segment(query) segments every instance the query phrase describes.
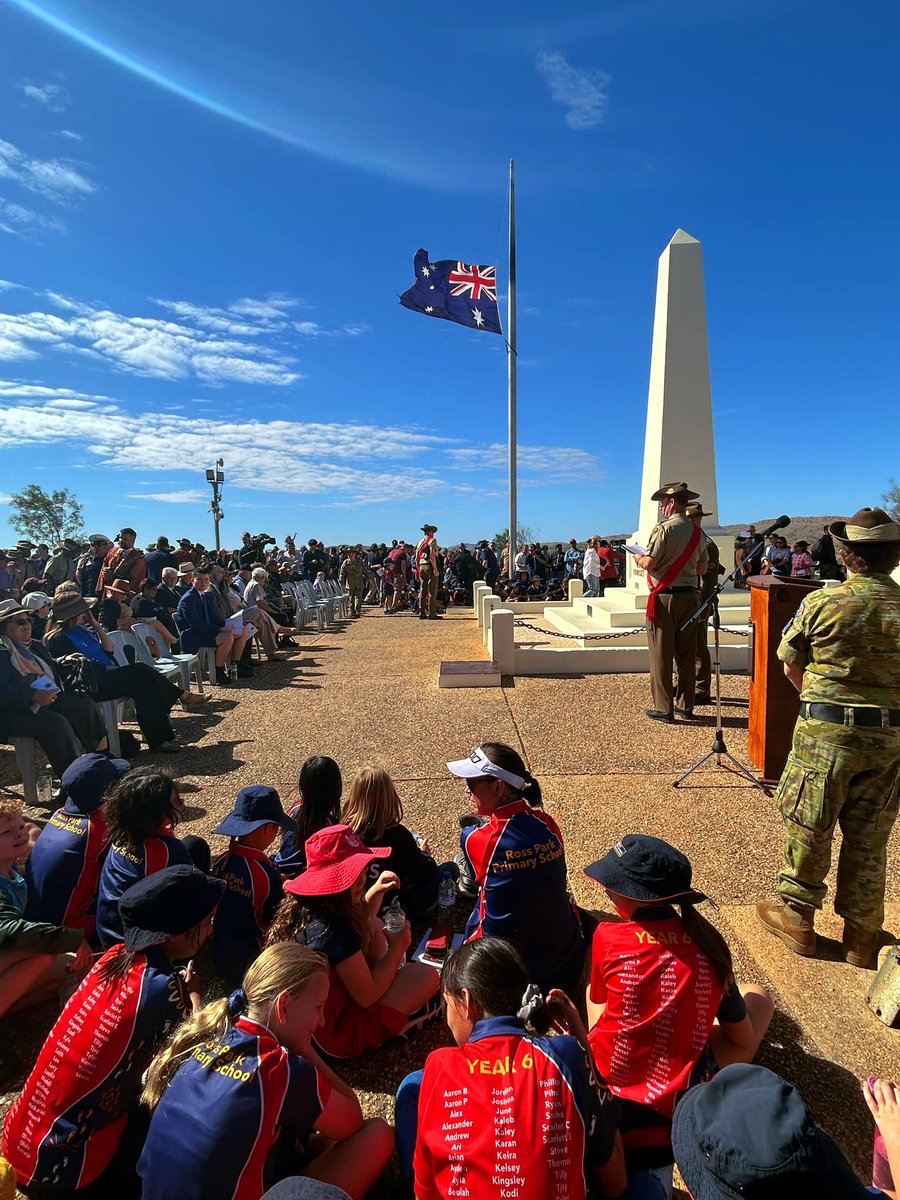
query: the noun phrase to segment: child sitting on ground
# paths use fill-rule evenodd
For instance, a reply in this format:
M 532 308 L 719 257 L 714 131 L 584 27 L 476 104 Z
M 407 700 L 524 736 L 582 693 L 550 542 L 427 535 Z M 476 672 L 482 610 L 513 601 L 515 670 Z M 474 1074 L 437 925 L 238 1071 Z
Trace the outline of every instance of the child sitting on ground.
M 601 922 L 595 930 L 587 1002 L 589 1038 L 600 1072 L 623 1103 L 623 1137 L 627 1151 L 640 1141 L 643 1151 L 642 1164 L 653 1167 L 672 1161 L 668 1124 L 678 1098 L 691 1086 L 709 1078 L 727 1064 L 752 1061 L 772 1017 L 775 1005 L 766 989 L 753 983 L 739 987 L 735 980 L 730 950 L 721 935 L 694 907 L 707 897 L 691 887 L 692 870 L 688 858 L 664 841 L 644 834 L 625 836 L 605 857 L 585 868 L 586 875 L 600 883 L 622 920 Z M 658 1134 L 654 1154 L 650 1127 Z
M 394 1150 L 393 1130 L 380 1117 L 364 1120 L 356 1094 L 320 1057 L 312 1040 L 321 1024 L 329 986 L 326 960 L 293 942 L 266 948 L 246 974 L 243 985 L 228 998 L 208 1005 L 180 1030 L 150 1068 L 143 1100 L 154 1111 L 138 1171 L 143 1179 L 143 1200 L 197 1200 L 210 1196 L 258 1198 L 279 1176 L 299 1174 L 337 1186 L 353 1200 L 363 1200 L 385 1168 Z M 301 1160 L 297 1152 L 315 1130 L 325 1138 Z
M 213 831 L 231 838 L 230 848 L 213 863 L 212 874 L 223 881 L 226 886 L 215 924 L 213 940 L 213 957 L 217 969 L 231 986 L 237 986 L 262 948 L 269 927 L 283 896 L 282 880 L 279 871 L 265 852 L 275 839 L 279 829 L 292 830 L 295 824 L 283 811 L 277 790 L 263 785 L 243 788 L 238 795 L 233 810 Z
M 107 852 L 107 825 L 104 813 L 106 794 L 111 785 L 131 768 L 125 759 L 112 759 L 101 753 L 90 753 L 77 758 L 61 776 L 61 794 L 64 804 L 51 818 L 40 834 L 26 863 L 25 876 L 28 887 L 26 915 L 29 919 L 80 929 L 89 941 L 94 940 L 96 921 L 96 903 L 102 864 Z
M 91 963 L 92 952 L 79 929 L 25 919 L 28 891 L 26 882 L 16 866 L 26 858 L 29 850 L 28 827 L 22 816 L 22 803 L 4 798 L 0 803 L 0 1017 L 14 1008 L 30 1007 L 55 997 L 68 972 L 85 971 Z
M 269 932 L 268 945 L 295 940 L 325 956 L 329 964 L 330 987 L 324 1025 L 316 1040 L 324 1051 L 335 1058 L 351 1059 L 435 1015 L 437 1008 L 425 1007 L 438 991 L 440 977 L 434 967 L 405 961 L 411 935 L 408 921 L 398 932 L 386 932 L 377 916 L 384 893 L 399 886 L 399 877 L 391 871 L 382 872 L 374 884 L 366 890 L 366 871 L 373 859 L 389 857 L 389 847 L 367 849 L 348 826 L 339 824 L 320 830 L 306 842 L 307 871 L 285 884 L 286 895 Z
M 106 804 L 109 850 L 102 867 L 98 891 L 96 933 L 102 948 L 106 949 L 121 941 L 123 932 L 118 906 L 119 899 L 133 883 L 166 867 L 178 864 L 192 864 L 208 873 L 210 866 L 209 846 L 202 838 L 191 835 L 182 840 L 173 833 L 182 814 L 181 798 L 171 777 L 150 767 L 138 767 L 123 775 L 110 789 Z
M 380 767 L 364 767 L 354 777 L 341 814 L 342 821 L 352 829 L 367 847 L 390 847 L 390 868 L 400 878 L 399 903 L 411 921 L 418 921 L 437 901 L 440 869 L 428 851 L 428 841 L 423 837 L 419 840 L 402 824 L 403 806 L 390 775 Z M 383 864 L 374 858 L 367 872 L 367 886 L 374 884 L 381 872 Z M 453 864 L 447 867 L 454 876 L 458 875 L 458 868 Z
M 289 809 L 289 817 L 293 818 L 292 828 L 283 834 L 279 850 L 272 858 L 284 878 L 293 878 L 306 869 L 305 846 L 307 838 L 320 829 L 339 822 L 342 778 L 337 762 L 326 756 L 311 756 L 301 766 L 298 779 L 299 801 Z
M 138 1190 L 134 1171 L 148 1120 L 139 1106 L 142 1078 L 158 1046 L 186 1015 L 200 1006 L 200 982 L 190 961 L 210 935 L 213 915 L 225 885 L 182 863 L 141 880 L 123 895 L 120 906 L 125 940 L 101 956 L 70 999 L 47 1038 L 35 1064 L 4 1124 L 2 1149 L 31 1195 L 99 1200 L 133 1197 Z M 185 968 L 175 968 L 175 960 L 189 960 Z

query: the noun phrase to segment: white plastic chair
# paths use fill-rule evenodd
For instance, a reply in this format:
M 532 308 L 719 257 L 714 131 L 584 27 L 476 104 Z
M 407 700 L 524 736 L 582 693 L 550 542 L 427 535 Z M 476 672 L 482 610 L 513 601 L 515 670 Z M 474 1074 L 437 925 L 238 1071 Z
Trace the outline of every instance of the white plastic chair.
M 313 610 L 309 604 L 305 594 L 297 582 L 288 585 L 294 597 L 295 602 L 294 621 L 294 630 L 299 631 L 305 628 L 309 615 Z
M 133 624 L 131 632 L 142 645 L 149 655 L 155 668 L 160 669 L 163 661 L 173 664 L 177 669 L 183 691 L 189 691 L 192 673 L 196 678 L 200 694 L 204 694 L 203 675 L 199 656 L 195 654 L 173 654 L 158 632 L 145 623 L 140 622 Z M 153 660 L 147 638 L 153 638 L 163 657 L 163 660 Z M 148 662 L 148 658 L 141 654 L 141 661 Z
M 344 590 L 338 581 L 334 580 L 326 580 L 326 589 L 333 598 L 342 616 L 349 617 L 350 607 L 350 602 L 349 593 Z
M 26 805 L 35 806 L 38 800 L 37 783 L 37 771 L 35 753 L 36 742 L 31 737 L 17 736 L 9 739 L 10 743 L 13 747 L 20 775 L 22 780 Z
M 321 632 L 325 627 L 324 620 L 333 624 L 335 602 L 333 597 L 327 596 L 319 596 L 310 581 L 301 581 L 299 586 L 303 589 L 308 603 L 317 613 L 318 627 Z
M 109 635 L 115 646 L 117 641 L 121 642 L 124 651 L 124 646 L 129 646 L 135 651 L 136 661 L 152 668 L 167 678 L 182 675 L 179 666 L 170 660 L 155 659 L 145 639 L 134 632 L 118 630 Z M 158 645 L 163 639 L 150 628 L 145 626 Z

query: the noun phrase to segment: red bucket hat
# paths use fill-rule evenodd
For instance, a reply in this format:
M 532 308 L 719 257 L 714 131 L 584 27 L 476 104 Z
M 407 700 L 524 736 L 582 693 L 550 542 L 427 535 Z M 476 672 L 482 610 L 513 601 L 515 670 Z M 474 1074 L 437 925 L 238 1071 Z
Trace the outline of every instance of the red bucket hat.
M 391 847 L 367 847 L 348 825 L 338 824 L 323 828 L 309 837 L 305 844 L 307 869 L 296 878 L 285 883 L 285 891 L 299 895 L 334 895 L 351 887 L 371 858 L 384 859 L 391 855 Z

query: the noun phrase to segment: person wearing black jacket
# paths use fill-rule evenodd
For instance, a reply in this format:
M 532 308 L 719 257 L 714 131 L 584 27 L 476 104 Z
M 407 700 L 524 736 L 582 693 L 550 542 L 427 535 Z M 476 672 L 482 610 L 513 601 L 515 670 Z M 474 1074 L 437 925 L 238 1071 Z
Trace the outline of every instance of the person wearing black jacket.
M 41 745 L 57 777 L 82 753 L 107 749 L 106 732 L 102 710 L 87 696 L 67 694 L 62 691 L 62 678 L 54 661 L 42 644 L 31 640 L 32 625 L 30 615 L 17 601 L 8 600 L 0 604 L 0 742 L 18 736 L 33 738 Z M 53 688 L 37 689 L 32 686 L 43 676 L 53 681 Z
M 172 548 L 165 537 L 160 537 L 156 543 L 156 547 L 145 554 L 145 560 L 147 571 L 147 578 L 157 583 L 161 581 L 162 571 L 167 567 L 177 568 L 178 561 Z

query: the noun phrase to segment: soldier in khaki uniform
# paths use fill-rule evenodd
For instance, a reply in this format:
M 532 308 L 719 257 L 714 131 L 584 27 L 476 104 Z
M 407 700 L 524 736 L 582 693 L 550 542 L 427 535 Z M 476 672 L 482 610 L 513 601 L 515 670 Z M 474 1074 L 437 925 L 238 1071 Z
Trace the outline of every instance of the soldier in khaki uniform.
M 711 704 L 712 663 L 708 641 L 708 624 L 712 611 L 711 606 L 704 617 L 699 618 L 697 622 L 696 671 L 694 706 Z M 706 572 L 700 576 L 700 601 L 708 601 L 715 591 L 721 571 L 720 566 L 720 553 L 717 544 L 701 530 L 701 538 L 706 548 L 709 560 Z M 687 514 L 697 527 L 701 527 L 702 518 L 713 514 L 703 510 L 701 501 L 688 503 Z
M 778 878 L 779 900 L 759 902 L 756 912 L 763 924 L 799 955 L 815 954 L 814 910 L 822 907 L 835 825 L 839 823 L 842 833 L 834 906 L 844 920 L 843 943 L 845 960 L 858 967 L 874 967 L 882 937 L 887 844 L 900 804 L 900 587 L 890 576 L 900 561 L 900 526 L 882 510 L 864 508 L 848 519 L 831 524 L 840 562 L 850 573 L 846 583 L 809 594 L 786 627 L 778 651 L 787 676 L 800 692 L 801 704 L 790 754 L 775 796 L 785 823 L 784 862 Z
M 647 571 L 652 593 L 656 593 L 656 620 L 652 621 L 648 612 L 647 636 L 650 654 L 651 691 L 653 707 L 646 711 L 649 718 L 673 723 L 677 712 L 682 719 L 693 719 L 697 631 L 693 625 L 685 631 L 680 628 L 697 606 L 698 576 L 706 572 L 708 557 L 702 534 L 674 577 L 674 567 L 686 553 L 695 533 L 695 527 L 686 510 L 688 502 L 699 497 L 683 481 L 661 486 L 650 499 L 660 501 L 662 521 L 652 529 L 645 555 L 636 556 L 637 565 Z M 677 669 L 677 685 L 673 685 L 673 667 Z
M 348 591 L 349 599 L 350 616 L 357 617 L 361 615 L 362 600 L 369 586 L 367 566 L 360 560 L 358 548 L 349 548 L 347 557 L 341 565 L 339 576 L 339 583 Z
M 421 527 L 425 537 L 417 544 L 414 560 L 420 583 L 419 604 L 419 619 L 440 619 L 436 611 L 439 580 L 437 557 L 438 547 L 434 537 L 438 527 L 426 523 Z

